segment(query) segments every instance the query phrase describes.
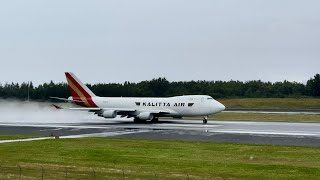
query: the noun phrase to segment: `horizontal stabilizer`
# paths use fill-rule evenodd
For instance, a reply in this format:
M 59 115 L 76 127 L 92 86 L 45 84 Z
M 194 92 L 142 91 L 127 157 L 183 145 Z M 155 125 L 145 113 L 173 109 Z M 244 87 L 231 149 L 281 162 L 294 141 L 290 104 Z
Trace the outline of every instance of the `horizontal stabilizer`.
M 51 97 L 49 98 L 58 100 L 71 102 L 84 103 L 84 102 L 79 100 L 75 100 L 64 98 L 55 97 Z
M 83 111 L 94 112 L 102 110 L 99 108 L 63 108 L 55 104 L 52 104 L 52 106 L 59 110 L 68 110 Z
M 53 104 L 51 105 L 53 106 L 57 109 L 64 109 L 59 106 L 54 104 Z

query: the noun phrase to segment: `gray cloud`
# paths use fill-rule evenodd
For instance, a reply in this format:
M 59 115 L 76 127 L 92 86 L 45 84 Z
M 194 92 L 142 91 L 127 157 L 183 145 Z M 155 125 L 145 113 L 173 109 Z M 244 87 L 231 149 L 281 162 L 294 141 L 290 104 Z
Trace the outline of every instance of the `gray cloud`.
M 304 82 L 319 71 L 320 45 L 320 2 L 315 0 L 302 1 L 298 0 L 263 0 L 259 1 L 251 0 L 223 0 L 219 1 L 205 0 L 200 1 L 182 0 L 175 0 L 149 1 L 145 0 L 129 1 L 120 0 L 114 1 L 66 1 L 62 0 L 50 1 L 33 0 L 16 2 L 10 1 L 0 1 L 0 57 L 1 61 L 0 82 L 19 82 L 31 80 L 37 84 L 51 80 L 58 81 L 64 81 L 63 71 L 72 71 L 79 75 L 82 80 L 89 83 L 108 82 L 140 81 L 157 77 L 166 77 L 170 80 L 228 80 L 232 79 L 245 80 L 259 79 L 269 81 L 287 80 Z

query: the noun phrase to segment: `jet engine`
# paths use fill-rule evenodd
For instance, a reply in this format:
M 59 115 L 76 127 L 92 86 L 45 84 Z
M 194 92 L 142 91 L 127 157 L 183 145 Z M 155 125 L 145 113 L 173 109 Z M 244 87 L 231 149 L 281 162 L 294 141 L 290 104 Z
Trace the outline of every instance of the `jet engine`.
M 108 111 L 104 111 L 102 114 L 103 117 L 106 118 L 115 118 L 117 116 L 117 112 L 113 110 L 106 110 Z
M 137 114 L 137 118 L 139 118 L 141 120 L 149 120 L 153 119 L 153 114 L 152 114 L 149 112 L 144 112 L 140 113 L 138 116 Z

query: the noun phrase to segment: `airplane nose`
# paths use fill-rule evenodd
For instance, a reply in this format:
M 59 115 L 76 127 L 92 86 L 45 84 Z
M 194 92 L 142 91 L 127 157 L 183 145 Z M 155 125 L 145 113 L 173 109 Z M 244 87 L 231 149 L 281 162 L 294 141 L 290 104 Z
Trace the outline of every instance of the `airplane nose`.
M 222 103 L 218 102 L 218 108 L 220 112 L 225 110 L 225 107 Z
M 213 109 L 214 113 L 222 112 L 221 111 L 225 110 L 225 106 L 221 103 L 217 101 L 215 101 L 213 108 L 214 106 L 214 111 Z

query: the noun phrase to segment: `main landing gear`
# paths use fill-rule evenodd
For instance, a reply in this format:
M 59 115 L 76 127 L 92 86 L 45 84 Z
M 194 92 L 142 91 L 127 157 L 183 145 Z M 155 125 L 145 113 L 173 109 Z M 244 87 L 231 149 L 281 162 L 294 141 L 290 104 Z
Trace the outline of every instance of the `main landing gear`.
M 142 120 L 138 118 L 134 118 L 134 123 L 146 123 L 146 120 Z
M 208 117 L 206 115 L 203 120 L 203 124 L 207 124 L 207 121 Z
M 153 123 L 157 123 L 159 120 L 159 118 L 157 117 L 153 117 L 155 118 L 152 118 L 151 122 Z
M 146 120 L 142 120 L 136 117 L 135 119 L 134 117 L 134 123 L 145 123 L 148 121 Z M 153 117 L 150 122 L 155 123 L 159 122 L 159 118 L 157 117 Z

